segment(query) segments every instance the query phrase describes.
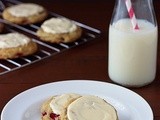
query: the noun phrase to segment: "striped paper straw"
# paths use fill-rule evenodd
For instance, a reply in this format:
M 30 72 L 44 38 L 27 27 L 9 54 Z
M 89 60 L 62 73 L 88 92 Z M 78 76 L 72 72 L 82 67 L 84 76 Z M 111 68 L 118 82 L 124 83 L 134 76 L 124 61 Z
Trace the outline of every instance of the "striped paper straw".
M 131 0 L 125 0 L 126 5 L 128 12 L 128 13 L 130 17 L 133 28 L 133 29 L 138 30 L 139 28 L 135 15 L 131 2 Z

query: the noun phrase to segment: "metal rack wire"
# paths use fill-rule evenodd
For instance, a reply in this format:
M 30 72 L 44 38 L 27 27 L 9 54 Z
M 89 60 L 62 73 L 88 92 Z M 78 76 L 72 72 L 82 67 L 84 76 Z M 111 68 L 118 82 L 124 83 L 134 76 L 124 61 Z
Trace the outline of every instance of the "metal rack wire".
M 0 17 L 0 22 L 4 23 L 8 32 L 21 32 L 28 35 L 33 36 L 32 40 L 38 44 L 39 48 L 38 52 L 32 55 L 11 60 L 12 59 L 4 60 L 0 60 L 0 75 L 10 72 L 14 70 L 18 69 L 36 62 L 49 57 L 53 55 L 55 55 L 64 51 L 80 45 L 88 42 L 93 40 L 98 37 L 101 33 L 101 31 L 99 30 L 83 24 L 76 21 L 74 21 L 76 24 L 83 28 L 84 32 L 84 33 L 81 38 L 74 42 L 66 44 L 65 43 L 55 44 L 48 43 L 40 41 L 36 36 L 36 32 L 38 28 L 39 30 L 40 24 L 34 24 L 23 26 L 18 25 L 10 23 L 5 20 L 1 18 Z M 14 0 L 5 0 L 5 5 L 9 6 L 21 3 L 20 1 Z M 49 12 L 49 17 L 65 17 L 53 12 Z M 1 8 L 0 12 L 2 13 L 3 10 Z

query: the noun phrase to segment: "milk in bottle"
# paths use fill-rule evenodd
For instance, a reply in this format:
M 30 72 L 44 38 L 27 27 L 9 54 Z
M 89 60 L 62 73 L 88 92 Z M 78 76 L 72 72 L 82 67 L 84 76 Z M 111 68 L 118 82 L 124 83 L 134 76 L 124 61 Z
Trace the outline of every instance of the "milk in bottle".
M 152 0 L 116 0 L 116 2 L 111 21 L 109 27 L 109 45 L 108 68 L 109 76 L 111 80 L 115 82 L 124 86 L 135 87 L 140 87 L 146 85 L 150 83 L 155 79 L 156 71 L 157 48 L 158 32 L 157 24 L 156 19 L 154 12 Z
M 132 25 L 130 19 L 121 19 L 115 23 L 111 25 L 110 24 L 109 33 L 109 75 L 112 80 L 123 85 L 134 86 L 142 86 L 149 83 L 153 81 L 155 77 L 156 71 L 157 41 L 157 27 L 156 27 L 151 23 L 147 21 L 143 20 L 138 20 L 138 24 L 140 28 L 140 30 L 134 30 L 133 32 Z

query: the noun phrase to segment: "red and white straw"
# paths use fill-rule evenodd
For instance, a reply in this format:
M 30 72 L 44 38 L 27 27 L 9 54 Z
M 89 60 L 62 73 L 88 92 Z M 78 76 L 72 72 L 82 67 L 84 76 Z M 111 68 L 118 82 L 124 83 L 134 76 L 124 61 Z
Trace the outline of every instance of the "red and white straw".
M 130 17 L 133 28 L 133 29 L 138 30 L 139 28 L 135 15 L 134 10 L 131 3 L 131 0 L 125 0 L 126 6 Z

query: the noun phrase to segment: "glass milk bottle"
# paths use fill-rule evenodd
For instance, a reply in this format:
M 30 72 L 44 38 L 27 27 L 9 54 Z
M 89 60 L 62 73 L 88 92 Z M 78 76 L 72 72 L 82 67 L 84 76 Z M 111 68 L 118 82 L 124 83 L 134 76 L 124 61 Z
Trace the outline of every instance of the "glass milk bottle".
M 146 85 L 150 83 L 155 79 L 156 71 L 157 48 L 158 33 L 157 32 L 158 30 L 155 16 L 153 6 L 152 0 L 116 0 L 116 2 L 109 28 L 109 62 L 108 66 L 109 76 L 111 80 L 115 82 L 124 86 L 131 87 L 140 87 Z

